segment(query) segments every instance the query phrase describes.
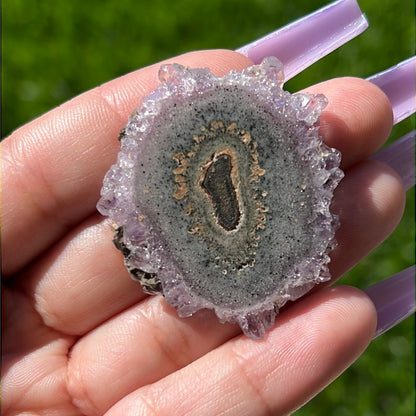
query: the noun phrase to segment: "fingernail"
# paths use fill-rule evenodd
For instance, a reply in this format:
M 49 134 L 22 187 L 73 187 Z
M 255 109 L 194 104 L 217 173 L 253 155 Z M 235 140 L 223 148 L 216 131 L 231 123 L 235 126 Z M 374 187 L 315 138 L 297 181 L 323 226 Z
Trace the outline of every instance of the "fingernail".
M 378 160 L 387 164 L 397 172 L 401 178 L 404 184 L 406 190 L 408 190 L 415 185 L 415 143 L 416 131 L 413 130 L 398 140 L 374 154 L 370 159 Z
M 365 292 L 371 299 L 375 305 L 377 312 L 377 328 L 374 337 L 375 338 L 384 333 L 411 315 L 415 312 L 415 266 L 411 266 L 395 275 L 366 289 Z
M 415 63 L 415 57 L 412 57 L 384 71 L 367 78 L 367 80 L 381 88 L 389 98 L 393 109 L 394 119 L 394 125 L 414 113 L 415 113 L 415 72 L 416 68 Z
M 265 57 L 275 56 L 284 64 L 284 75 L 285 81 L 290 79 L 323 57 L 363 32 L 368 26 L 368 22 L 359 7 L 356 0 L 339 0 L 324 7 L 264 37 L 238 49 L 237 51 L 249 57 L 255 64 L 259 64 Z

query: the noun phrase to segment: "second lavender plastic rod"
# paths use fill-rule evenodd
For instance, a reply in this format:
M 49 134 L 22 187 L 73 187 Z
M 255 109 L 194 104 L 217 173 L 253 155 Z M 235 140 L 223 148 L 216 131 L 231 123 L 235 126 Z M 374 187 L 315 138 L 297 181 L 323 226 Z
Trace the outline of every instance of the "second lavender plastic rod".
M 384 71 L 367 78 L 367 80 L 381 88 L 388 97 L 392 105 L 394 118 L 394 124 L 396 124 L 415 112 L 415 93 L 415 74 L 416 68 L 415 61 L 415 57 L 412 57 Z

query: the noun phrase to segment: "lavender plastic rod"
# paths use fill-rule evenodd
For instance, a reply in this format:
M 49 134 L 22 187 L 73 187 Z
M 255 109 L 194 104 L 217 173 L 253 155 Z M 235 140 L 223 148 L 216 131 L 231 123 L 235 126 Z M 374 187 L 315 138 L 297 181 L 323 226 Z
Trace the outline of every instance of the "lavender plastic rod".
M 368 27 L 368 23 L 355 0 L 339 0 L 276 31 L 236 50 L 248 57 L 256 64 L 260 63 L 265 57 L 275 56 L 283 63 L 285 80 L 287 81 L 320 59 L 360 34 Z
M 390 145 L 382 149 L 372 156 L 371 159 L 378 160 L 387 164 L 397 172 L 403 181 L 406 190 L 408 190 L 415 185 L 415 145 L 416 131 L 413 130 L 401 138 Z
M 415 83 L 415 74 L 416 68 L 415 61 L 415 57 L 412 57 L 384 71 L 367 78 L 367 80 L 381 88 L 388 97 L 392 105 L 394 117 L 394 125 L 412 114 L 415 113 L 415 102 L 416 98 Z
M 374 337 L 375 338 L 384 333 L 414 313 L 416 309 L 415 304 L 415 266 L 411 266 L 395 275 L 372 286 L 371 286 L 364 291 L 371 299 L 375 305 L 377 312 L 377 319 L 378 317 L 377 328 Z

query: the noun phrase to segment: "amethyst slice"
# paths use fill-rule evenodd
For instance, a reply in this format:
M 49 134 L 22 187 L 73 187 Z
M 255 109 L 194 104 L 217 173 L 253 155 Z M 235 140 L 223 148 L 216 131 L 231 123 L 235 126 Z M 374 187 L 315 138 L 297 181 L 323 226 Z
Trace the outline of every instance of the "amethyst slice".
M 126 267 L 147 293 L 162 293 L 169 304 L 176 308 L 181 317 L 189 316 L 203 308 L 213 309 L 221 322 L 237 322 L 248 337 L 259 339 L 273 325 L 278 309 L 288 301 L 299 298 L 315 285 L 330 278 L 327 266 L 330 260 L 328 254 L 335 246 L 334 236 L 338 221 L 329 209 L 334 189 L 342 178 L 339 151 L 325 146 L 318 134 L 318 118 L 327 102 L 323 95 L 291 94 L 283 90 L 282 64 L 276 58 L 268 58 L 261 64 L 217 78 L 207 69 L 190 69 L 175 64 L 162 66 L 159 75 L 162 84 L 143 100 L 142 106 L 135 111 L 120 134 L 121 148 L 118 158 L 105 177 L 98 208 L 101 213 L 110 217 L 116 230 L 114 242 L 124 255 Z

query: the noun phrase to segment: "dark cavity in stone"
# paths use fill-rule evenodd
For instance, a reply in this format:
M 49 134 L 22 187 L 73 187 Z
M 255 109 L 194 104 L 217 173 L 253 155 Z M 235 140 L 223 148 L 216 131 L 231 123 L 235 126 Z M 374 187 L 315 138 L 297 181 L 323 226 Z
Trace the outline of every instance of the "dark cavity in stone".
M 231 176 L 232 164 L 231 157 L 227 154 L 222 154 L 219 157 L 214 155 L 213 159 L 205 170 L 201 186 L 207 194 L 212 204 L 215 217 L 219 225 L 227 231 L 231 231 L 237 228 L 240 218 L 240 214 L 236 192 Z

